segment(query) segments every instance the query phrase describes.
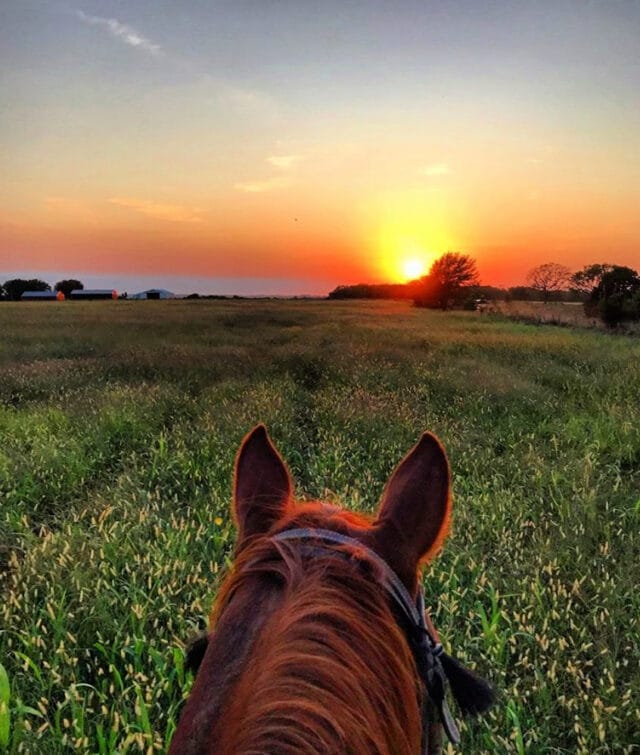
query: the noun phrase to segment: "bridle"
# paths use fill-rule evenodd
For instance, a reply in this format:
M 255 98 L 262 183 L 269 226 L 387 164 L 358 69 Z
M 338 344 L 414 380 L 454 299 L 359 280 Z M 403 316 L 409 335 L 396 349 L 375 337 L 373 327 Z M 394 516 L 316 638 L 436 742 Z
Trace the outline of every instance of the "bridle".
M 359 540 L 333 531 L 320 528 L 294 528 L 266 537 L 271 543 L 292 542 L 300 552 L 312 556 L 328 556 L 342 558 L 362 565 L 375 565 L 379 582 L 390 598 L 390 605 L 397 623 L 404 635 L 413 656 L 419 680 L 424 688 L 420 694 L 422 726 L 421 755 L 436 755 L 442 751 L 442 735 L 443 729 L 452 743 L 459 743 L 460 735 L 447 703 L 446 692 L 449 687 L 461 713 L 473 715 L 485 713 L 495 703 L 496 695 L 491 685 L 452 656 L 444 652 L 437 633 L 425 609 L 424 590 L 419 586 L 415 601 L 402 581 L 385 560 Z M 206 653 L 210 633 L 204 632 L 191 641 L 186 652 L 186 667 L 196 673 Z
M 431 623 L 427 623 L 423 588 L 419 587 L 415 601 L 398 576 L 380 556 L 357 539 L 327 529 L 297 528 L 280 532 L 270 537 L 273 542 L 293 541 L 301 543 L 301 550 L 311 555 L 323 555 L 330 554 L 350 559 L 354 557 L 351 552 L 331 547 L 337 545 L 352 546 L 358 555 L 362 553 L 368 561 L 375 563 L 380 573 L 380 581 L 402 618 L 400 625 L 406 637 L 414 658 L 419 677 L 424 686 L 426 694 L 422 696 L 422 736 L 421 755 L 433 754 L 430 748 L 430 735 L 435 724 L 441 725 L 452 743 L 458 744 L 460 740 L 459 730 L 453 718 L 446 699 L 447 677 L 442 661 L 448 659 Z M 435 742 L 437 746 L 441 746 L 441 742 Z

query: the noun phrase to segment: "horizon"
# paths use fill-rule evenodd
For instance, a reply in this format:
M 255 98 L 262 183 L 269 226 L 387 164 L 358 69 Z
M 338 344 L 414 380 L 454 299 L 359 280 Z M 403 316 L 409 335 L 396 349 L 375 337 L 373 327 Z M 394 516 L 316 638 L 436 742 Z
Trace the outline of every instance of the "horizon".
M 74 278 L 81 281 L 86 289 L 115 289 L 119 294 L 126 292 L 130 295 L 152 288 L 165 289 L 179 296 L 186 296 L 192 293 L 207 295 L 264 297 L 325 296 L 331 289 L 318 288 L 323 282 L 309 279 L 271 279 L 242 277 L 234 278 L 224 278 L 201 276 L 118 275 L 80 274 L 71 273 L 28 271 L 23 270 L 18 272 L 0 273 L 0 283 L 13 278 L 36 278 L 44 281 L 53 287 L 57 281 Z
M 52 290 L 57 282 L 67 279 L 79 280 L 86 289 L 114 289 L 119 294 L 126 293 L 130 296 L 151 289 L 167 290 L 180 299 L 195 293 L 205 296 L 215 296 L 253 298 L 326 298 L 330 292 L 341 286 L 369 286 L 417 283 L 419 278 L 402 281 L 360 281 L 348 284 L 338 283 L 326 289 L 327 282 L 305 279 L 223 278 L 188 276 L 161 277 L 153 275 L 146 276 L 88 275 L 53 272 L 24 271 L 4 273 L 0 271 L 0 285 L 10 279 L 37 279 L 49 284 Z M 470 288 L 495 288 L 505 290 L 518 287 L 533 288 L 530 284 L 524 281 L 509 285 L 499 286 L 481 280 L 479 284 L 470 286 Z M 564 291 L 572 290 L 571 286 L 567 286 Z
M 123 282 L 117 291 L 159 287 L 186 294 L 212 285 L 223 295 L 323 296 L 338 285 L 406 281 L 449 250 L 475 257 L 483 285 L 522 286 L 529 268 L 555 261 L 574 269 L 601 262 L 637 267 L 640 256 L 639 174 L 640 4 L 537 3 L 517 6 L 497 0 L 481 7 L 471 0 L 443 3 L 407 1 L 392 5 L 374 0 L 306 7 L 283 0 L 267 4 L 246 0 L 210 7 L 188 0 L 178 6 L 142 0 L 131 7 L 113 0 L 40 3 L 12 0 L 4 4 L 0 29 L 2 167 L 4 183 L 0 213 L 0 267 L 8 277 L 44 277 Z

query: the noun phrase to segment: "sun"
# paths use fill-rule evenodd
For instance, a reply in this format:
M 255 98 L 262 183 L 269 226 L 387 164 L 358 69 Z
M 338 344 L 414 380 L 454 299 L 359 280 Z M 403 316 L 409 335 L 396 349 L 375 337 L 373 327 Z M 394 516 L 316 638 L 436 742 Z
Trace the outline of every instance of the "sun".
M 425 274 L 425 265 L 423 261 L 417 258 L 408 258 L 402 264 L 402 269 L 404 276 L 407 280 L 414 280 Z
M 426 275 L 434 261 L 439 255 L 438 249 L 441 245 L 436 234 L 432 232 L 433 239 L 427 237 L 426 233 L 422 234 L 399 231 L 393 226 L 381 232 L 377 246 L 379 250 L 378 264 L 381 276 L 386 280 L 401 283 L 411 282 Z

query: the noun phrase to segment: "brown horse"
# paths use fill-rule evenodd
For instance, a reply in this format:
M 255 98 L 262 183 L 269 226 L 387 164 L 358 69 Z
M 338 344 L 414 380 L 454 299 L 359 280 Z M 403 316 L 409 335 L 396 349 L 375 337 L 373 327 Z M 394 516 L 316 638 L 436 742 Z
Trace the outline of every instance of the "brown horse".
M 438 751 L 443 727 L 453 740 L 458 734 L 443 697 L 447 680 L 464 712 L 484 712 L 493 701 L 489 686 L 445 653 L 425 612 L 418 568 L 440 548 L 448 529 L 451 507 L 449 463 L 436 436 L 426 433 L 390 476 L 375 521 L 326 503 L 293 503 L 290 474 L 261 424 L 244 439 L 236 459 L 233 509 L 238 531 L 235 563 L 220 592 L 211 616 L 209 633 L 193 646 L 188 660 L 199 671 L 170 747 L 170 755 L 231 754 L 315 755 L 335 753 L 405 755 Z

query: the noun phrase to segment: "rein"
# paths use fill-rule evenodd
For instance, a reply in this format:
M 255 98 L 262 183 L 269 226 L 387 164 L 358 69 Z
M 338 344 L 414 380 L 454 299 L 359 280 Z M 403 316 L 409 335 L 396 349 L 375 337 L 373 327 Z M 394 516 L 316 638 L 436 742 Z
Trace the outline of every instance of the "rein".
M 427 623 L 425 616 L 424 590 L 420 586 L 415 602 L 397 575 L 379 555 L 356 539 L 325 529 L 297 528 L 283 531 L 271 537 L 272 542 L 302 541 L 304 551 L 313 555 L 332 554 L 351 559 L 351 554 L 334 549 L 331 545 L 348 545 L 365 554 L 368 559 L 377 565 L 381 574 L 381 583 L 402 615 L 407 628 L 403 628 L 415 661 L 418 673 L 427 693 L 422 704 L 422 741 L 421 752 L 425 755 L 429 752 L 429 733 L 434 723 L 440 723 L 452 743 L 459 744 L 460 734 L 446 700 L 447 676 L 443 663 L 451 660 L 446 654 L 433 629 Z M 430 716 L 430 709 L 435 709 L 438 721 L 434 722 Z

